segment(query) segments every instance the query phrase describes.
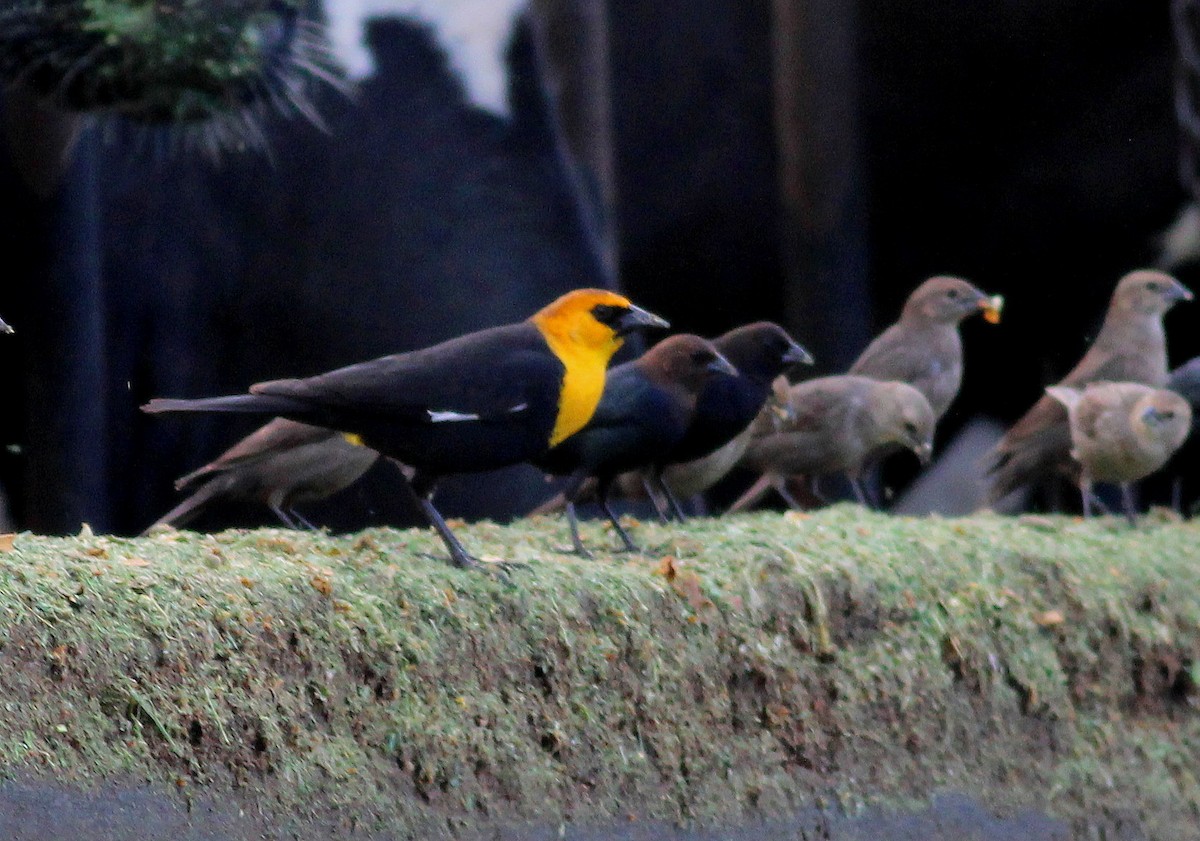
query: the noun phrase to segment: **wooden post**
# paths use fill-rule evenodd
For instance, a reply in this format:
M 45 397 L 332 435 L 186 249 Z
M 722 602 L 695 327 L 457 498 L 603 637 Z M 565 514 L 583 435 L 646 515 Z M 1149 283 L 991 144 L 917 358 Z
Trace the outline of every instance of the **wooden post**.
M 857 4 L 851 0 L 773 0 L 772 42 L 779 182 L 782 214 L 781 238 L 784 266 L 784 321 L 797 338 L 811 348 L 821 371 L 843 372 L 867 343 L 871 332 L 864 189 L 858 129 L 856 32 Z
M 615 225 L 616 193 L 608 39 L 607 4 L 604 0 L 533 0 L 531 19 L 543 82 L 553 110 L 556 144 L 587 230 L 599 255 L 605 279 L 614 287 L 618 284 L 618 251 Z

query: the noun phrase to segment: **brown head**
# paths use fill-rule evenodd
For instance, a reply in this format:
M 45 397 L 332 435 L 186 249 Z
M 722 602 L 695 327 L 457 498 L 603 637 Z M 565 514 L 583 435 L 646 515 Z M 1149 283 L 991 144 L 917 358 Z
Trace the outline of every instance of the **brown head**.
M 739 372 L 709 341 L 691 334 L 678 334 L 665 339 L 653 347 L 636 362 L 637 366 L 646 372 L 647 377 L 656 382 L 677 384 L 690 394 L 698 394 L 711 376 L 736 376 Z
M 936 427 L 936 420 L 933 410 L 925 396 L 917 389 L 905 383 L 897 382 L 880 382 L 877 395 L 872 401 L 871 413 L 880 437 L 879 445 L 896 444 L 911 450 L 923 464 L 928 463 L 932 455 L 933 439 Z
M 1130 422 L 1136 436 L 1143 444 L 1168 453 L 1173 452 L 1183 443 L 1191 429 L 1192 413 L 1190 404 L 1181 396 L 1170 390 L 1156 389 L 1136 402 L 1131 413 Z
M 901 320 L 955 325 L 974 313 L 986 311 L 993 300 L 972 284 L 960 278 L 949 276 L 936 276 L 927 280 L 911 293 L 902 312 Z
M 1171 276 L 1162 272 L 1151 270 L 1138 270 L 1125 275 L 1119 282 L 1114 292 L 1110 308 L 1110 314 L 1117 312 L 1131 312 L 1146 315 L 1160 315 L 1165 313 L 1180 301 L 1190 301 L 1193 296 L 1191 292 Z
M 776 324 L 764 321 L 743 325 L 728 332 L 713 340 L 714 345 L 738 370 L 740 374 L 760 383 L 769 383 L 795 363 L 812 364 L 813 359 L 806 349 L 793 340 L 784 329 Z

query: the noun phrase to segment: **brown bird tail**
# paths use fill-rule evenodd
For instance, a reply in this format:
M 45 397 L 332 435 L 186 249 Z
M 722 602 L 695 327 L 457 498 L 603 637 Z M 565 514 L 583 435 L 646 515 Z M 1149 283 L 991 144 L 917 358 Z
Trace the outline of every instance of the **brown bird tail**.
M 151 414 L 174 412 L 225 412 L 274 415 L 294 411 L 302 410 L 306 407 L 303 402 L 285 397 L 248 394 L 209 398 L 191 399 L 156 398 L 141 407 L 142 411 Z
M 1064 422 L 1042 430 L 1021 440 L 1007 445 L 1002 441 L 990 455 L 986 471 L 991 480 L 987 498 L 989 504 L 994 504 L 1018 489 L 1044 481 L 1054 476 L 1069 473 L 1071 464 L 1069 427 Z
M 749 489 L 730 506 L 727 513 L 735 513 L 745 510 L 755 503 L 773 487 L 773 477 L 769 474 L 762 474 Z
M 530 516 L 551 514 L 563 511 L 566 506 L 565 495 L 560 492 L 531 511 Z M 589 478 L 581 485 L 576 497 L 577 503 L 591 500 L 596 496 L 597 484 L 595 478 Z
M 178 528 L 185 526 L 199 516 L 211 501 L 220 495 L 224 489 L 224 483 L 217 481 L 212 481 L 205 484 L 148 527 L 141 535 L 145 537 L 155 526 L 168 525 Z

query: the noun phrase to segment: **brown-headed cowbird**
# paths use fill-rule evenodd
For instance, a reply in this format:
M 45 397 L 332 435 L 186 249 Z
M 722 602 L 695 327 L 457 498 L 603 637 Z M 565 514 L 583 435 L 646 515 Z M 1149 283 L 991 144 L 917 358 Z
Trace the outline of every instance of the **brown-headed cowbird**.
M 790 388 L 790 417 L 779 429 L 753 440 L 740 464 L 761 474 L 759 479 L 729 510 L 740 511 L 754 503 L 773 486 L 793 508 L 800 506 L 786 489 L 786 478 L 801 474 L 811 479 L 840 472 L 847 475 L 861 504 L 867 504 L 859 479 L 864 465 L 875 453 L 898 446 L 912 450 L 924 464 L 930 458 L 936 419 L 929 402 L 919 390 L 905 383 L 880 381 L 861 376 L 845 375 L 814 379 L 797 384 Z
M 736 378 L 738 371 L 709 341 L 683 333 L 663 340 L 638 359 L 610 369 L 601 402 L 585 427 L 533 462 L 553 474 L 571 477 L 563 493 L 575 552 L 588 555 L 579 536 L 575 508 L 576 499 L 586 479 L 596 478 L 598 501 L 629 552 L 638 550 L 608 505 L 609 488 L 617 474 L 645 467 L 656 468 L 686 434 L 697 406 L 697 398 L 710 380 Z
M 430 500 L 439 479 L 445 475 L 486 471 L 534 459 L 580 430 L 590 419 L 603 393 L 608 362 L 631 330 L 667 327 L 666 321 L 634 306 L 627 298 L 609 291 L 586 289 L 565 294 L 525 321 L 474 332 L 425 349 L 379 358 L 308 378 L 270 381 L 252 386 L 249 394 L 194 400 L 156 399 L 142 408 L 147 412 L 206 411 L 268 414 L 356 434 L 368 446 L 414 469 L 413 477 L 403 483 L 447 547 L 454 565 L 467 568 L 477 563 L 460 544 Z
M 942 417 L 958 393 L 963 374 L 963 351 L 959 325 L 969 315 L 982 311 L 991 322 L 999 321 L 1001 299 L 988 296 L 966 281 L 956 277 L 938 276 L 924 281 L 907 299 L 899 320 L 871 342 L 851 367 L 849 373 L 879 380 L 906 382 L 924 393 L 937 419 Z
M 1081 360 L 1058 385 L 1079 389 L 1089 383 L 1101 381 L 1143 383 L 1157 388 L 1166 385 L 1168 372 L 1163 316 L 1177 302 L 1192 299 L 1192 293 L 1170 276 L 1157 271 L 1139 270 L 1128 274 L 1119 281 L 1098 335 Z M 1005 435 L 988 456 L 988 472 L 991 476 L 989 499 L 994 502 L 1019 488 L 1058 474 L 1075 479 L 1078 467 L 1070 460 L 1070 433 L 1066 411 L 1060 403 L 1044 394 L 1034 405 Z
M 247 436 L 210 463 L 176 481 L 176 490 L 193 490 L 188 497 L 152 525 L 186 525 L 216 501 L 256 501 L 265 505 L 289 528 L 314 528 L 294 507 L 300 504 L 324 499 L 352 485 L 375 463 L 380 454 L 366 446 L 355 436 L 278 417 Z
M 1070 454 L 1080 464 L 1079 481 L 1085 517 L 1091 515 L 1093 482 L 1108 482 L 1120 485 L 1125 513 L 1131 525 L 1137 520 L 1131 485 L 1162 467 L 1183 442 L 1191 429 L 1192 414 L 1190 404 L 1177 393 L 1136 383 L 1093 382 L 1082 390 L 1065 386 L 1053 386 L 1046 389 L 1048 396 L 1063 406 L 1068 413 L 1072 448 Z

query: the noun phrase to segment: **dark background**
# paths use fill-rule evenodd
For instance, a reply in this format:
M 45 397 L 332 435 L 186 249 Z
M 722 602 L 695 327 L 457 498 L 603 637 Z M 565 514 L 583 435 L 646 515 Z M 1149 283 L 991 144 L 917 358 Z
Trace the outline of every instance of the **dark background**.
M 857 6 L 813 0 L 815 44 L 791 94 L 810 106 L 801 131 L 779 117 L 778 0 L 609 1 L 607 11 L 615 210 L 583 206 L 527 27 L 519 28 L 510 52 L 512 117 L 507 121 L 468 105 L 427 28 L 397 21 L 372 28 L 379 70 L 353 100 L 326 91 L 319 102 L 329 133 L 293 119 L 269 125 L 271 153 L 229 154 L 217 165 L 200 157 L 156 155 L 134 134 L 85 129 L 61 186 L 40 198 L 15 166 L 17 133 L 0 153 L 0 248 L 6 259 L 0 312 L 19 332 L 0 342 L 0 372 L 8 394 L 0 421 L 0 475 L 17 528 L 73 532 L 83 520 L 99 530 L 136 533 L 171 504 L 171 479 L 208 460 L 256 425 L 254 421 L 202 416 L 146 418 L 135 408 L 151 396 L 195 396 L 240 391 L 259 379 L 303 375 L 526 316 L 565 289 L 614 283 L 679 328 L 711 335 L 754 318 L 777 319 L 818 354 L 818 373 L 842 371 L 874 333 L 894 319 L 907 292 L 931 273 L 957 273 L 1009 300 L 1002 326 L 966 323 L 967 370 L 963 392 L 942 426 L 943 439 L 977 414 L 1011 421 L 1076 360 L 1096 328 L 1117 277 L 1158 258 L 1156 238 L 1188 198 L 1179 185 L 1180 136 L 1171 104 L 1175 62 L 1167 3 L 1138 0 L 1009 0 L 985 3 L 865 0 Z M 448 483 L 438 500 L 447 515 L 507 516 L 530 508 L 545 492 L 534 472 L 520 469 Z M 367 483 L 322 506 L 312 518 L 339 528 L 411 519 L 385 469 L 377 468 Z M 798 141 L 815 162 L 817 205 L 834 211 L 797 221 L 781 137 Z M 1173 363 L 1200 352 L 1193 309 L 1182 307 L 1168 318 Z M 619 247 L 619 277 L 606 270 L 596 227 L 609 221 Z M 268 522 L 259 512 L 230 512 L 202 524 Z M 5 95 L 8 125 L 29 118 Z

